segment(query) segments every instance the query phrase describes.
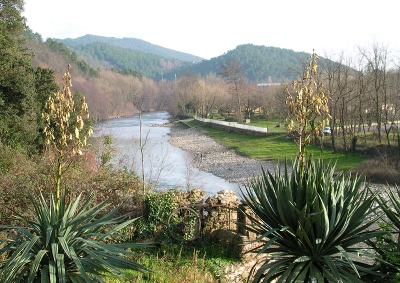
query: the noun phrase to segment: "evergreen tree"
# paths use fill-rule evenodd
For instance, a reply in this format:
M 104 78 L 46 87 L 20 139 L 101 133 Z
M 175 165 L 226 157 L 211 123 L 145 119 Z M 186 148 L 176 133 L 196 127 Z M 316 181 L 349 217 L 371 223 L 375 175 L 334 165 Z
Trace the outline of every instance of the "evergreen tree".
M 33 54 L 29 52 L 25 46 L 27 28 L 25 22 L 25 18 L 21 15 L 24 4 L 23 0 L 0 0 L 0 109 L 0 145 L 16 148 L 30 154 L 38 148 L 40 123 L 41 119 L 40 113 L 44 105 L 44 101 L 48 97 L 50 93 L 56 91 L 57 87 L 54 82 L 54 76 L 51 70 L 32 67 L 32 58 Z

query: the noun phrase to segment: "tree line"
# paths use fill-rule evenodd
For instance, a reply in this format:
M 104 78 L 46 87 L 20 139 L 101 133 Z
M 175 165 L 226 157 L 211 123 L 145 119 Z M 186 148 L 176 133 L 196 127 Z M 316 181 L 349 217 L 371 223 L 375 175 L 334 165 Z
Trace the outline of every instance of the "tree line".
M 348 56 L 343 52 L 336 57 L 325 55 L 326 60 L 322 60 L 319 66 L 318 84 L 326 88 L 332 97 L 328 102 L 331 113 L 331 118 L 328 125 L 332 128 L 331 143 L 334 153 L 339 149 L 348 152 L 354 138 L 364 140 L 371 133 L 377 144 L 383 143 L 390 145 L 399 143 L 398 125 L 400 104 L 400 63 L 389 56 L 390 52 L 387 47 L 374 42 L 370 47 L 358 47 L 356 55 Z M 289 85 L 288 81 L 283 81 L 279 84 L 261 84 L 249 83 L 238 61 L 232 60 L 220 65 L 221 71 L 219 76 L 212 74 L 202 77 L 187 72 L 179 78 L 174 85 L 174 96 L 175 100 L 173 113 L 189 115 L 193 114 L 205 117 L 212 117 L 214 113 L 233 115 L 235 120 L 239 122 L 257 113 L 266 119 L 277 119 L 283 122 L 288 110 L 285 101 L 284 89 Z M 311 127 L 317 121 L 310 121 Z
M 39 134 L 43 128 L 43 122 L 41 115 L 45 101 L 50 93 L 57 91 L 58 88 L 54 80 L 54 71 L 50 69 L 32 66 L 31 58 L 31 54 L 24 45 L 26 38 L 22 36 L 25 28 L 25 21 L 21 14 L 24 2 L 21 0 L 13 1 L 2 1 L 0 8 L 0 107 L 0 145 L 5 146 L 12 146 L 20 149 L 25 152 L 35 152 L 43 143 L 43 137 Z

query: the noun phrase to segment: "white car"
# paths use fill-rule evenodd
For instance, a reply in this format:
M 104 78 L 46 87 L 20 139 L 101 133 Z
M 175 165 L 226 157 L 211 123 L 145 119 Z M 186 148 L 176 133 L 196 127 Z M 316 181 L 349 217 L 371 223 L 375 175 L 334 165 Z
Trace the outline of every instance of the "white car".
M 331 133 L 331 128 L 329 127 L 324 127 L 323 131 L 322 131 L 324 135 L 330 135 Z

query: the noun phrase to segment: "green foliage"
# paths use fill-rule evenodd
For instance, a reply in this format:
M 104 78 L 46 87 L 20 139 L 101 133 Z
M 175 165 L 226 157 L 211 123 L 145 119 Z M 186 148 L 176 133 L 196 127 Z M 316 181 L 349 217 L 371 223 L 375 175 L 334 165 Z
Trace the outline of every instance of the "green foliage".
M 373 245 L 379 257 L 379 261 L 381 262 L 382 266 L 382 270 L 383 274 L 388 274 L 386 273 L 392 274 L 399 270 L 400 264 L 400 253 L 397 241 L 393 231 L 393 223 L 388 223 L 384 221 L 379 222 L 379 226 L 380 230 L 384 232 L 384 234 L 379 236 L 373 243 Z
M 196 239 L 200 236 L 201 232 L 201 220 L 199 214 L 193 209 L 189 207 L 180 207 L 180 208 L 173 210 L 168 219 L 167 226 L 168 224 L 168 230 L 170 234 L 175 240 L 182 241 L 192 241 Z
M 382 233 L 369 228 L 377 219 L 366 219 L 374 213 L 375 195 L 371 194 L 364 186 L 363 179 L 357 176 L 353 177 L 340 174 L 334 177 L 334 166 L 324 166 L 322 161 L 315 162 L 310 159 L 306 164 L 303 175 L 299 172 L 299 162 L 294 162 L 292 171 L 285 165 L 283 174 L 278 167 L 274 174 L 265 171 L 260 178 L 252 178 L 243 193 L 243 198 L 255 216 L 247 215 L 251 220 L 251 224 L 247 226 L 248 230 L 258 235 L 256 242 L 261 245 L 259 249 L 252 250 L 260 256 L 258 269 L 255 273 L 254 282 L 270 282 L 275 279 L 282 282 L 365 282 L 366 278 L 377 276 L 376 269 L 372 264 L 363 263 L 360 256 L 373 258 L 373 254 L 364 249 L 360 245 Z
M 114 67 L 110 69 L 113 70 L 111 71 L 118 73 L 126 75 L 131 75 L 138 78 L 140 80 L 142 80 L 143 76 L 141 73 L 132 69 L 121 69 Z
M 133 250 L 151 246 L 147 243 L 139 244 L 131 243 L 119 244 L 107 243 L 110 239 L 124 236 L 117 233 L 122 229 L 132 224 L 137 219 L 125 220 L 126 216 L 115 217 L 120 207 L 107 212 L 107 202 L 92 206 L 92 196 L 82 203 L 80 194 L 75 201 L 70 200 L 71 196 L 64 190 L 59 203 L 52 197 L 48 206 L 42 195 L 40 199 L 31 199 L 34 209 L 34 220 L 24 219 L 28 224 L 28 228 L 16 226 L 0 226 L 1 231 L 8 230 L 7 237 L 0 242 L 0 255 L 6 258 L 0 262 L 0 282 L 85 282 L 102 281 L 101 276 L 106 273 L 124 276 L 123 269 L 129 269 L 141 271 L 148 271 L 145 267 L 127 258 L 134 256 Z
M 219 74 L 221 65 L 234 59 L 242 69 L 244 75 L 248 81 L 261 83 L 266 82 L 272 79 L 273 82 L 280 82 L 287 79 L 293 80 L 297 78 L 300 72 L 296 72 L 297 66 L 309 57 L 309 54 L 302 52 L 296 52 L 291 50 L 274 47 L 259 46 L 251 44 L 240 45 L 220 56 L 203 61 L 197 64 L 193 64 L 164 74 L 164 78 L 172 80 L 175 74 L 179 77 L 186 72 L 197 74 L 204 76 L 210 73 Z
M 76 54 L 73 52 L 71 52 L 69 48 L 63 44 L 52 40 L 51 38 L 48 38 L 45 43 L 45 45 L 49 47 L 52 50 L 57 52 L 61 54 L 67 59 L 72 62 L 75 62 L 77 58 Z
M 394 273 L 398 272 L 400 269 L 400 242 L 398 237 L 400 230 L 400 190 L 396 185 L 396 189 L 387 188 L 383 193 L 379 194 L 377 199 L 380 207 L 383 211 L 389 220 L 388 223 L 382 222 L 380 226 L 384 233 L 375 243 L 375 247 L 378 253 L 380 261 L 383 266 L 383 272 Z
M 52 92 L 57 91 L 58 87 L 54 82 L 54 73 L 50 70 L 38 67 L 36 68 L 32 67 L 32 54 L 26 49 L 25 44 L 26 38 L 34 38 L 39 41 L 38 35 L 33 34 L 25 25 L 25 20 L 21 15 L 24 3 L 19 0 L 12 0 L 8 1 L 2 1 L 0 8 L 0 108 L 0 144 L 18 149 L 23 152 L 30 154 L 35 154 L 43 145 L 43 141 L 40 137 L 40 132 L 43 127 L 43 122 L 41 118 L 41 111 L 46 99 Z
M 19 147 L 23 150 L 29 151 L 34 147 L 33 142 L 38 134 L 36 122 L 37 109 L 35 106 L 34 70 L 31 65 L 31 56 L 24 47 L 23 31 L 25 26 L 24 20 L 21 14 L 23 7 L 23 1 L 3 1 L 0 6 L 0 101 L 0 143 L 11 146 L 15 148 Z
M 79 69 L 84 73 L 88 74 L 93 77 L 99 77 L 99 72 L 93 68 L 84 61 L 82 60 L 77 60 L 76 63 Z
M 114 150 L 113 146 L 112 145 L 112 140 L 110 136 L 109 135 L 105 135 L 104 137 L 103 148 L 100 157 L 101 162 L 101 166 L 106 167 L 111 167 L 110 162 L 112 158 L 112 154 Z
M 137 229 L 135 234 L 139 239 L 154 238 L 160 241 L 169 241 L 170 239 L 166 225 L 168 217 L 173 210 L 178 207 L 178 205 L 175 200 L 175 197 L 178 191 L 175 189 L 170 189 L 166 191 L 148 194 L 145 198 L 144 217 L 139 221 Z
M 263 137 L 257 137 L 244 134 L 229 133 L 225 130 L 220 130 L 204 126 L 199 121 L 191 121 L 186 123 L 192 127 L 201 127 L 202 131 L 206 131 L 209 135 L 225 146 L 233 149 L 242 154 L 251 158 L 264 159 L 271 161 L 282 161 L 286 159 L 294 159 L 298 153 L 298 148 L 294 142 L 287 138 L 287 133 L 271 133 L 270 135 Z M 347 156 L 343 153 L 335 153 L 326 150 L 322 153 L 316 145 L 309 145 L 307 149 L 308 153 L 314 157 L 320 159 L 327 161 L 336 161 L 336 169 L 341 170 L 353 170 L 364 160 L 363 156 Z
M 76 47 L 77 52 L 95 60 L 93 61 L 105 62 L 109 65 L 115 66 L 119 69 L 135 70 L 136 72 L 155 79 L 161 79 L 160 75 L 163 72 L 166 65 L 172 65 L 181 66 L 185 64 L 189 64 L 176 59 L 169 59 L 153 54 L 138 50 L 134 50 L 99 42 L 94 42 L 80 47 Z
M 141 264 L 150 268 L 154 272 L 150 273 L 140 273 L 127 271 L 126 281 L 121 282 L 140 282 L 145 283 L 152 282 L 177 283 L 175 282 L 190 283 L 211 283 L 218 282 L 231 283 L 225 278 L 225 270 L 228 265 L 237 263 L 238 258 L 232 256 L 230 250 L 223 248 L 215 242 L 203 241 L 199 240 L 194 245 L 173 245 L 163 246 L 159 249 L 146 252 L 144 256 L 140 257 L 138 261 Z M 106 276 L 105 281 L 109 283 L 114 282 L 120 282 L 114 277 Z
M 33 40 L 39 43 L 43 43 L 43 39 L 41 35 L 39 33 L 35 32 L 35 34 L 27 25 L 24 30 L 24 37 L 29 40 Z
M 177 59 L 181 61 L 198 62 L 202 60 L 200 57 L 173 50 L 156 45 L 150 43 L 140 39 L 132 38 L 123 38 L 107 37 L 92 35 L 87 35 L 74 39 L 53 39 L 63 43 L 68 46 L 72 48 L 77 48 L 88 45 L 92 43 L 103 43 L 112 46 L 124 48 L 124 49 L 140 51 L 157 55 L 161 57 L 173 59 Z
M 69 48 L 65 45 L 56 41 L 54 41 L 50 38 L 48 38 L 45 43 L 45 45 L 49 47 L 52 50 L 59 53 L 65 57 L 63 58 L 65 58 L 72 63 L 74 62 L 82 72 L 91 76 L 92 77 L 97 77 L 99 76 L 99 72 L 88 64 L 86 61 L 82 60 L 77 60 L 77 55 L 75 52 L 71 52 Z

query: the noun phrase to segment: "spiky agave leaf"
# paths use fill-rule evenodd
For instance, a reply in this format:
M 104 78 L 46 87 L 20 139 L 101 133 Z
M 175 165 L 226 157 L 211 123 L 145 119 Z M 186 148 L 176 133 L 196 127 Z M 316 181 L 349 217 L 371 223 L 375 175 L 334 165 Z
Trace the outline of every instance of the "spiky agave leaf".
M 361 277 L 365 274 L 378 276 L 373 265 L 367 265 L 358 260 L 357 255 L 374 256 L 358 246 L 381 233 L 368 228 L 377 220 L 366 221 L 367 216 L 374 212 L 375 195 L 371 194 L 365 189 L 363 179 L 357 176 L 353 178 L 340 174 L 334 177 L 334 167 L 329 164 L 325 166 L 322 161 L 316 162 L 309 159 L 306 164 L 302 179 L 299 170 L 299 165 L 295 160 L 291 172 L 286 161 L 283 173 L 278 166 L 274 174 L 262 170 L 262 175 L 251 179 L 249 183 L 242 192 L 243 198 L 255 216 L 245 212 L 251 223 L 246 228 L 259 236 L 255 241 L 260 243 L 262 247 L 252 250 L 260 256 L 264 255 L 255 272 L 254 282 L 270 282 L 275 279 L 279 282 L 365 282 Z
M 388 229 L 391 231 L 385 231 L 387 234 L 381 238 L 382 243 L 372 242 L 379 255 L 379 259 L 378 260 L 382 263 L 383 271 L 389 273 L 398 272 L 400 265 L 399 261 L 400 255 L 400 244 L 399 237 L 397 236 L 400 232 L 400 188 L 397 186 L 393 188 L 386 187 L 382 194 L 378 194 L 378 203 L 388 220 Z
M 81 203 L 81 195 L 74 201 L 67 202 L 66 191 L 63 191 L 58 207 L 52 196 L 48 205 L 42 195 L 37 199 L 32 198 L 35 220 L 26 220 L 30 228 L 7 226 L 0 226 L 1 230 L 10 231 L 5 239 L 0 242 L 0 255 L 7 257 L 0 262 L 0 282 L 18 282 L 22 280 L 28 282 L 93 282 L 93 280 L 101 282 L 101 277 L 105 272 L 123 276 L 123 269 L 131 269 L 141 271 L 149 271 L 146 267 L 139 265 L 128 257 L 135 255 L 134 250 L 152 246 L 147 243 L 140 244 L 132 243 L 115 244 L 104 242 L 108 238 L 119 236 L 118 231 L 132 224 L 136 219 L 124 221 L 122 217 L 114 217 L 120 208 L 119 206 L 105 214 L 106 202 L 91 207 L 92 196 Z

